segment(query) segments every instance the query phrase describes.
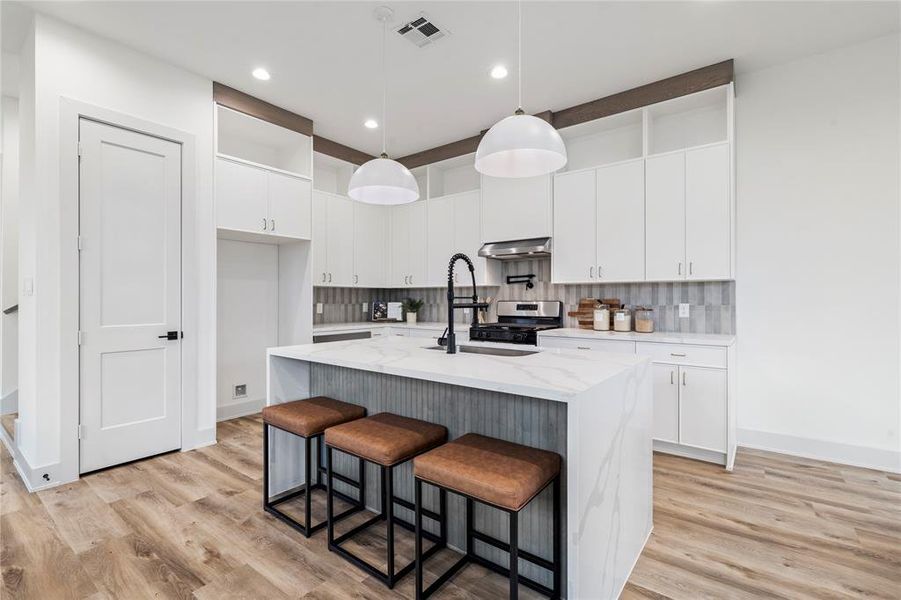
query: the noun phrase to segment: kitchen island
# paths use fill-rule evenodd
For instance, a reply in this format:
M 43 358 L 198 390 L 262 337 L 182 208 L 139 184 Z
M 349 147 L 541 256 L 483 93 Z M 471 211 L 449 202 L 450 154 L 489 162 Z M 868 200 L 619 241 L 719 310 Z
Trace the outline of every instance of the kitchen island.
M 268 349 L 267 364 L 267 404 L 323 395 L 362 405 L 372 414 L 386 411 L 446 425 L 451 440 L 470 431 L 556 452 L 564 457 L 563 476 L 563 545 L 568 598 L 617 598 L 650 533 L 652 522 L 652 445 L 651 438 L 652 384 L 649 358 L 625 354 L 543 350 L 517 357 L 462 352 L 450 356 L 428 339 L 390 337 Z M 280 431 L 270 441 L 276 459 L 269 481 L 273 495 L 302 485 L 303 444 Z M 520 547 L 540 556 L 551 557 L 551 499 L 546 490 L 521 515 Z M 464 548 L 463 502 L 452 495 L 449 500 L 449 546 Z M 476 513 L 476 528 L 505 540 L 506 518 L 497 511 L 483 507 Z M 409 464 L 402 467 L 396 479 L 396 495 L 412 500 L 412 477 Z M 379 503 L 374 467 L 368 474 L 367 505 L 375 510 Z M 521 573 L 548 584 L 549 573 L 521 562 Z M 490 547 L 479 547 L 479 553 L 502 564 L 507 556 Z M 335 460 L 338 472 L 353 473 L 355 462 Z M 423 497 L 426 506 L 433 506 L 437 493 Z M 397 506 L 397 514 L 410 521 L 412 514 Z

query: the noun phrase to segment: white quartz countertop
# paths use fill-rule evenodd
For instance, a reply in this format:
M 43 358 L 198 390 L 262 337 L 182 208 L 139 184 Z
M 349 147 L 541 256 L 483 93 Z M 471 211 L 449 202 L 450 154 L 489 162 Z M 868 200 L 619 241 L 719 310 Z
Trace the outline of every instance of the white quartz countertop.
M 331 365 L 525 396 L 566 402 L 616 376 L 650 360 L 633 354 L 607 353 L 588 353 L 570 350 L 544 349 L 533 355 L 514 357 L 461 353 L 449 355 L 443 350 L 427 349 L 435 343 L 428 338 L 391 337 L 270 348 L 267 354 L 315 363 Z
M 343 323 L 313 325 L 313 335 L 319 334 L 336 333 L 347 331 L 356 331 L 392 327 L 431 330 L 439 330 L 443 331 L 447 325 L 446 323 L 432 322 L 419 322 L 415 324 L 409 324 L 404 321 L 363 321 L 359 322 Z M 454 325 L 461 331 L 469 329 L 469 324 L 457 323 Z
M 696 334 L 672 332 L 639 333 L 635 332 L 598 331 L 576 328 L 561 328 L 544 331 L 539 333 L 539 344 L 542 337 L 555 337 L 592 340 L 611 340 L 630 341 L 717 346 L 731 346 L 735 341 L 735 335 L 715 334 Z

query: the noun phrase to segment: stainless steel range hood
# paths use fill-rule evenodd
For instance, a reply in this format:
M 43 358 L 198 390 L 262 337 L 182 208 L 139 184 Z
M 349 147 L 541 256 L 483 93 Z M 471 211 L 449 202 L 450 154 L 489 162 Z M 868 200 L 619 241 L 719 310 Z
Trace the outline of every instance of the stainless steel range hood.
M 549 257 L 551 253 L 551 237 L 529 239 L 487 243 L 480 248 L 478 255 L 481 257 L 491 258 L 501 260 L 521 260 L 546 257 Z

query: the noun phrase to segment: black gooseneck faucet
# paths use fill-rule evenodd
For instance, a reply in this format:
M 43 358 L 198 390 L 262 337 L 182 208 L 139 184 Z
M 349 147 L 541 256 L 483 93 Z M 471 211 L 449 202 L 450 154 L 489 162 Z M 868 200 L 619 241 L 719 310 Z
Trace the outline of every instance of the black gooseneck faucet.
M 462 253 L 457 253 L 450 258 L 448 269 L 447 302 L 448 302 L 448 323 L 446 337 L 447 354 L 453 354 L 457 352 L 454 329 L 454 310 L 468 308 L 472 309 L 472 324 L 477 325 L 477 311 L 488 307 L 488 303 L 479 303 L 478 299 L 474 271 L 474 266 L 470 258 L 466 255 Z M 454 295 L 454 271 L 455 265 L 458 260 L 463 260 L 467 265 L 471 275 L 473 292 L 471 298 L 471 302 L 458 304 L 454 302 L 459 298 Z M 469 299 L 463 296 L 458 299 Z M 442 340 L 438 340 L 440 345 Z

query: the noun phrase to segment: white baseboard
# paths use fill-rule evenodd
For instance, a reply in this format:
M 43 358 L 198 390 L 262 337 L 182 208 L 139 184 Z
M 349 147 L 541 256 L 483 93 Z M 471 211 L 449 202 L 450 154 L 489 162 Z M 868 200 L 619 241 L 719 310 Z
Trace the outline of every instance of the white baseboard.
M 217 406 L 217 421 L 222 421 L 250 415 L 260 412 L 265 405 L 265 399 L 255 399 Z
M 18 389 L 15 389 L 0 399 L 0 414 L 8 414 L 18 412 Z
M 653 440 L 653 447 L 654 451 L 670 454 L 686 458 L 723 465 L 726 466 L 726 454 L 720 452 L 658 440 Z
M 744 447 L 847 465 L 897 473 L 901 473 L 901 451 L 896 451 L 841 443 L 749 429 L 737 429 L 738 446 Z
M 4 429 L 0 427 L 0 439 L 12 457 L 14 466 L 19 476 L 26 488 L 30 492 L 34 492 L 55 487 L 70 482 L 68 481 L 55 480 L 45 481 L 43 477 L 44 472 L 53 473 L 58 472 L 58 464 L 49 465 L 35 469 L 30 468 L 26 460 L 13 440 L 9 437 Z

